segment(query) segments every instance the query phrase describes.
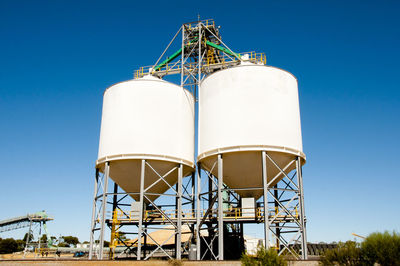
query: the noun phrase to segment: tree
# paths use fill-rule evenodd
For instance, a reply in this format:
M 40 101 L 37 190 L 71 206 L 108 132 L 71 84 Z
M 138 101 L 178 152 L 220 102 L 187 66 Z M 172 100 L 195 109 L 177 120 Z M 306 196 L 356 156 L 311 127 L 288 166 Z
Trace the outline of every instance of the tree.
M 43 234 L 40 240 L 41 243 L 47 243 L 47 235 L 45 234 Z
M 346 265 L 350 266 L 354 265 L 364 265 L 364 261 L 362 259 L 362 252 L 359 243 L 352 241 L 348 241 L 344 243 L 339 242 L 336 249 L 329 249 L 325 250 L 322 256 L 320 261 L 322 265 Z
M 18 246 L 17 251 L 21 251 L 24 250 L 26 242 L 26 241 L 19 239 L 17 240 L 16 241 L 16 242 Z
M 73 236 L 63 236 L 64 242 L 70 245 L 75 245 L 79 243 L 80 243 L 78 238 Z
M 30 238 L 29 236 L 29 241 L 33 241 L 34 239 L 33 234 L 31 233 L 29 234 Z M 24 239 L 22 240 L 26 242 L 27 241 L 28 233 L 26 233 L 23 238 Z
M 391 234 L 386 231 L 383 233 L 372 233 L 362 242 L 361 246 L 363 255 L 370 265 L 373 265 L 374 263 L 378 263 L 381 265 L 400 265 L 400 234 L 394 232 Z
M 16 241 L 12 238 L 8 238 L 6 239 L 2 239 L 0 242 L 0 254 L 5 254 L 12 253 L 18 251 L 18 245 Z

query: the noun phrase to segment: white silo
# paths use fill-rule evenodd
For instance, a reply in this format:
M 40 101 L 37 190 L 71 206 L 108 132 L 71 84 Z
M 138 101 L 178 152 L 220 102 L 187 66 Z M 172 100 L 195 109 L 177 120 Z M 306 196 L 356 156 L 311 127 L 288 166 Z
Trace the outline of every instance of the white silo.
M 263 190 L 242 190 L 246 188 L 262 187 L 262 161 L 260 155 L 260 151 L 266 151 L 282 169 L 296 157 L 301 157 L 303 165 L 305 161 L 305 156 L 302 151 L 302 143 L 297 80 L 291 73 L 274 67 L 246 63 L 242 65 L 215 72 L 204 79 L 201 84 L 199 92 L 199 136 L 198 143 L 199 151 L 198 160 L 201 164 L 202 168 L 212 172 L 212 174 L 218 177 L 217 167 L 212 168 L 219 154 L 223 154 L 223 182 L 233 189 L 238 188 L 242 189 L 236 192 L 243 197 L 251 197 L 258 198 L 263 195 Z M 277 175 L 281 175 L 275 181 L 273 185 L 285 176 L 273 165 L 271 161 L 267 161 L 268 175 L 268 182 Z M 284 169 L 287 173 L 296 168 L 295 162 Z
M 151 76 L 147 76 L 143 78 L 122 82 L 109 87 L 104 94 L 99 150 L 96 166 L 103 173 L 106 161 L 110 163 L 110 170 L 109 175 L 125 192 L 138 193 L 140 189 L 141 160 L 145 159 L 159 174 L 164 174 L 177 164 L 183 164 L 183 176 L 193 172 L 194 162 L 194 99 L 191 93 L 179 86 Z M 158 182 L 147 191 L 149 199 L 153 200 L 159 196 L 150 193 L 163 194 L 169 187 L 165 182 Z M 160 178 L 153 170 L 146 171 L 144 187 L 147 187 Z M 178 173 L 174 171 L 164 179 L 171 185 L 177 183 Z M 136 200 L 140 199 L 138 194 L 130 194 Z

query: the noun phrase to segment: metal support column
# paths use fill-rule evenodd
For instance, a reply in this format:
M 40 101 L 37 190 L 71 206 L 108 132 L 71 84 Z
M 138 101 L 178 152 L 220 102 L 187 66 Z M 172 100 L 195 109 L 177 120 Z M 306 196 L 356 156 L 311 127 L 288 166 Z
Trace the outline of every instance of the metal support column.
M 103 259 L 104 238 L 105 220 L 106 213 L 107 199 L 108 182 L 109 176 L 110 163 L 106 162 L 105 165 L 105 170 L 104 183 L 102 201 L 102 212 L 100 228 L 100 232 L 99 251 L 99 260 Z
M 24 258 L 26 254 L 26 253 L 28 250 L 28 245 L 30 241 L 31 231 L 32 223 L 32 219 L 33 218 L 29 217 L 29 228 L 27 237 L 25 246 L 24 251 Z
M 182 185 L 183 171 L 183 165 L 179 163 L 178 174 L 178 188 L 177 193 L 178 191 L 177 200 L 178 198 L 177 219 L 177 228 L 176 247 L 176 259 L 181 259 L 181 247 L 182 219 L 182 189 L 183 183 Z
M 41 244 L 41 237 L 42 235 L 41 230 L 42 226 L 42 222 L 39 222 L 39 231 L 38 244 L 38 248 L 40 252 Z
M 196 182 L 197 186 L 196 193 L 196 259 L 199 260 L 201 259 L 201 248 L 200 229 L 200 218 L 201 212 L 200 214 L 201 200 L 201 166 L 199 162 L 197 166 Z
M 95 176 L 94 193 L 92 211 L 91 229 L 90 236 L 89 257 L 89 261 L 90 260 L 93 258 L 94 240 L 94 229 L 96 217 L 95 218 L 96 212 L 96 201 L 98 185 L 99 174 L 99 170 L 100 169 L 96 168 Z
M 302 172 L 301 161 L 301 157 L 297 157 L 296 163 L 296 167 L 299 190 L 299 195 L 300 215 L 300 222 L 302 227 L 301 230 L 301 237 L 302 255 L 302 259 L 305 260 L 308 258 L 307 242 L 306 233 L 305 213 L 304 208 L 304 202 L 303 187 Z
M 143 214 L 144 194 L 144 178 L 145 174 L 146 160 L 143 159 L 141 162 L 141 167 L 140 186 L 140 198 L 139 203 L 140 201 L 139 216 L 138 235 L 137 257 L 137 260 L 141 260 L 141 242 L 142 234 L 143 218 Z
M 222 197 L 223 179 L 223 162 L 222 155 L 218 153 L 218 190 L 217 188 L 218 194 L 218 260 L 223 260 L 224 258 L 224 251 L 223 238 L 224 240 L 223 233 L 223 201 Z
M 268 199 L 267 195 L 268 193 L 267 172 L 266 155 L 266 151 L 262 151 L 262 172 L 263 190 L 264 210 L 264 232 L 265 248 L 268 249 L 269 247 L 269 223 L 268 204 Z

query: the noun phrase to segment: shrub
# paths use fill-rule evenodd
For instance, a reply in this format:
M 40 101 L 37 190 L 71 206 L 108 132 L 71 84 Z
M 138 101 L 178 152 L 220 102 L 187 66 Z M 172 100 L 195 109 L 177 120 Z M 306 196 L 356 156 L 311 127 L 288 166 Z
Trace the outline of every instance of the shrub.
M 12 238 L 8 238 L 6 239 L 2 239 L 0 242 L 0 254 L 4 254 L 11 253 L 18 251 L 18 245 L 16 241 Z
M 339 242 L 337 248 L 333 249 L 329 249 L 324 252 L 320 259 L 321 259 L 320 263 L 323 265 L 364 265 L 365 263 L 362 257 L 362 252 L 359 244 L 353 241 L 348 241 L 344 243 Z
M 242 265 L 246 266 L 259 265 L 282 266 L 288 265 L 283 257 L 278 255 L 277 251 L 273 249 L 266 249 L 262 246 L 258 246 L 256 255 L 254 256 L 249 255 L 244 253 L 241 258 L 241 261 Z
M 378 263 L 383 266 L 390 265 L 400 265 L 400 234 L 395 233 L 391 234 L 387 231 L 383 233 L 372 233 L 365 239 L 361 245 L 363 256 L 370 265 L 373 265 L 374 263 Z
M 24 250 L 26 242 L 22 240 L 18 239 L 17 241 L 16 239 L 17 247 L 17 251 L 21 251 Z

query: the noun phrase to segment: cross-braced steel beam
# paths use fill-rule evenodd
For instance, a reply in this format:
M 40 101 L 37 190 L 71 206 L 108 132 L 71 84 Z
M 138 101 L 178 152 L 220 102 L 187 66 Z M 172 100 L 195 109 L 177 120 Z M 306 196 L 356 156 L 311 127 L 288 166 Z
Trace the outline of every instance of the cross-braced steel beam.
M 194 190 L 193 178 L 192 174 L 186 179 L 187 183 L 183 183 L 183 164 L 177 164 L 172 166 L 169 170 L 164 173 L 159 172 L 152 162 L 144 159 L 141 162 L 141 168 L 139 176 L 140 184 L 140 189 L 136 192 L 118 192 L 118 186 L 114 183 L 114 192 L 107 191 L 109 173 L 113 163 L 106 163 L 103 176 L 100 171 L 96 169 L 95 188 L 95 193 L 93 203 L 93 214 L 91 236 L 91 241 L 89 258 L 104 259 L 104 229 L 106 224 L 110 227 L 112 235 L 110 246 L 110 258 L 119 258 L 134 254 L 137 260 L 146 260 L 158 253 L 161 252 L 167 257 L 173 258 L 171 254 L 164 246 L 172 237 L 176 237 L 175 246 L 175 258 L 180 259 L 183 252 L 188 252 L 186 248 L 182 246 L 182 204 L 189 204 L 193 206 L 194 194 L 189 193 Z M 153 217 L 162 217 L 164 227 L 159 229 L 169 230 L 172 234 L 164 241 L 160 242 L 149 233 L 147 226 L 154 224 L 159 224 L 158 220 L 154 223 Z M 177 211 L 173 219 L 165 212 L 165 207 L 169 207 L 172 205 L 161 204 L 152 199 L 155 195 L 160 197 L 165 196 L 171 196 L 176 198 L 176 204 L 172 207 Z M 159 194 L 151 192 L 151 187 L 160 182 L 164 182 L 172 193 L 166 194 Z M 124 202 L 130 201 L 128 195 L 139 195 L 139 211 L 134 212 L 126 208 L 132 206 Z M 174 173 L 178 177 L 176 189 L 174 188 L 174 184 L 168 182 L 168 177 Z M 150 174 L 159 177 L 150 184 L 145 184 L 146 176 Z M 112 206 L 112 214 L 111 219 L 106 219 L 107 208 L 107 204 Z M 120 237 L 127 234 L 137 236 L 135 240 L 124 239 Z M 149 248 L 145 239 L 150 239 L 156 248 Z M 138 230 L 131 230 L 126 226 L 132 225 Z M 112 197 L 112 202 L 107 202 L 107 197 Z M 150 206 L 152 211 L 146 210 L 147 206 Z M 191 183 L 192 190 L 188 189 Z
M 224 242 L 223 234 L 225 229 L 223 224 L 228 222 L 230 213 L 219 207 L 227 201 L 220 196 L 220 191 L 228 191 L 232 196 L 232 200 L 227 200 L 234 205 L 239 206 L 240 196 L 236 193 L 242 190 L 263 190 L 262 198 L 258 201 L 264 205 L 257 207 L 255 221 L 264 224 L 264 241 L 266 248 L 277 248 L 280 254 L 290 254 L 294 257 L 300 259 L 307 259 L 306 222 L 304 212 L 304 202 L 301 166 L 303 158 L 294 155 L 292 159 L 284 165 L 280 165 L 277 161 L 275 161 L 269 151 L 260 151 L 260 155 L 262 163 L 262 187 L 246 188 L 230 188 L 223 183 L 224 181 L 222 154 L 219 154 L 215 162 L 210 169 L 203 169 L 201 163 L 198 163 L 198 177 L 197 208 L 201 208 L 201 204 L 205 202 L 209 202 L 209 208 L 203 213 L 197 212 L 197 249 L 199 252 L 197 259 L 201 259 L 211 254 L 211 259 L 222 259 L 224 255 L 223 245 L 219 245 L 220 241 Z M 205 231 L 204 224 L 211 224 L 208 228 L 208 233 L 215 235 L 207 238 L 201 235 L 202 230 Z M 203 192 L 202 180 L 209 180 L 210 185 L 207 191 Z M 213 243 L 217 236 L 219 249 L 216 251 L 213 247 Z M 214 167 L 218 167 L 218 176 L 216 177 L 211 174 L 215 171 Z M 273 176 L 269 176 L 269 172 L 276 172 L 277 169 L 278 173 Z M 296 251 L 297 244 L 300 244 L 300 250 Z M 208 199 L 204 195 L 212 195 Z M 207 243 L 201 245 L 202 241 Z M 199 250 L 203 247 L 206 250 Z M 204 175 L 200 174 L 205 171 Z

